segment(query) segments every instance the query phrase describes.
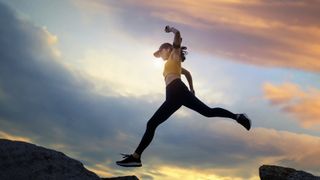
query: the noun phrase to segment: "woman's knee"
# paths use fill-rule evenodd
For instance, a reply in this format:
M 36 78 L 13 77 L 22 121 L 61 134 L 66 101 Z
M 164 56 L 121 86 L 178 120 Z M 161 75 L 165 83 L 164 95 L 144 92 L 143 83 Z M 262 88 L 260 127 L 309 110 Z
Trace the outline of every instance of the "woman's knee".
M 203 110 L 202 114 L 206 117 L 216 117 L 220 109 L 221 108 L 207 108 Z
M 211 117 L 212 113 L 211 114 L 211 109 L 209 108 L 207 109 L 203 109 L 199 111 L 197 111 L 201 114 L 206 117 Z
M 154 122 L 150 120 L 149 120 L 146 127 L 148 129 L 146 130 L 155 131 L 155 129 L 156 129 L 158 125 Z

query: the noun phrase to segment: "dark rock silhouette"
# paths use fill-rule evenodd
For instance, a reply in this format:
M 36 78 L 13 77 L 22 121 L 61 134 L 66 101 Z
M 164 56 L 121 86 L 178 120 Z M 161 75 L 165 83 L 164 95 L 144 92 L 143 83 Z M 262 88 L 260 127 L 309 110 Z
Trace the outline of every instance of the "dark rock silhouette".
M 302 171 L 298 171 L 292 168 L 283 167 L 271 165 L 264 165 L 259 168 L 259 173 L 261 180 L 320 180 L 320 177 L 315 176 L 309 173 Z
M 100 178 L 94 173 L 86 169 L 81 162 L 73 159 L 60 152 L 48 149 L 24 142 L 0 139 L 0 179 L 3 180 L 23 179 L 24 180 L 100 180 Z M 104 179 L 136 180 L 138 178 L 134 176 L 127 176 L 129 177 L 107 178 L 101 178 Z

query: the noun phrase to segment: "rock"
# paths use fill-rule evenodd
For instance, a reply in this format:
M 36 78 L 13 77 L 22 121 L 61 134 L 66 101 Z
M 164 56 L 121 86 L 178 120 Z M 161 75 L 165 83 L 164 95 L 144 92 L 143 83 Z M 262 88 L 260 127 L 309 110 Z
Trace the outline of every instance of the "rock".
M 271 165 L 264 165 L 259 168 L 259 172 L 260 178 L 262 180 L 320 180 L 320 177 L 315 176 L 309 173 L 302 171 L 298 171 L 292 168 L 283 167 Z
M 24 142 L 0 139 L 0 179 L 3 180 L 23 180 L 90 180 L 100 180 L 100 178 L 94 173 L 86 169 L 81 162 L 73 159 L 60 152 L 48 149 Z M 126 177 L 119 177 L 121 180 Z M 134 179 L 128 176 L 129 180 Z

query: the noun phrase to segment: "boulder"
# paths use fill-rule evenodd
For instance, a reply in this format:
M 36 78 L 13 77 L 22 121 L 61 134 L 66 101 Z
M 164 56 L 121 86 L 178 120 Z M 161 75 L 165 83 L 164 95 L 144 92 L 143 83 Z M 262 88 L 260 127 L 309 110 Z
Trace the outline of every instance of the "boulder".
M 259 172 L 260 178 L 262 180 L 320 180 L 320 177 L 315 176 L 309 173 L 303 171 L 299 171 L 292 168 L 278 166 L 272 165 L 264 165 L 259 168 Z
M 16 179 L 31 180 L 100 180 L 100 177 L 94 173 L 86 169 L 80 161 L 71 158 L 60 152 L 53 150 L 34 145 L 29 143 L 17 141 L 13 141 L 4 139 L 0 139 L 0 180 L 12 180 Z M 132 177 L 119 177 L 113 179 L 130 180 L 135 179 Z

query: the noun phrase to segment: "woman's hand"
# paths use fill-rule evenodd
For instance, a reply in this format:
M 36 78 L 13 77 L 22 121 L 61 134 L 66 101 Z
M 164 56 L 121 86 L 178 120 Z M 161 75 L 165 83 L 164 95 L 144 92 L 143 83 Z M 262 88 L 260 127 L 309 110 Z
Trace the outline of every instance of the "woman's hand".
M 172 32 L 176 34 L 178 32 L 180 32 L 178 30 L 173 27 L 171 27 L 167 25 L 166 27 L 165 25 L 165 32 L 168 33 Z
M 171 32 L 171 27 L 169 26 L 165 26 L 165 32 L 167 33 Z

